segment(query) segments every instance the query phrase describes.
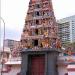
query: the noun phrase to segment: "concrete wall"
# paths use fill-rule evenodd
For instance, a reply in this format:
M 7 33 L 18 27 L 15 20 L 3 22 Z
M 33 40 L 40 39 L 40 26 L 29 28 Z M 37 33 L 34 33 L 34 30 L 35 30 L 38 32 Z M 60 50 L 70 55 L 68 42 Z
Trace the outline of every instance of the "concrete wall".
M 70 75 L 75 75 L 75 72 L 67 72 L 67 66 L 59 66 L 58 69 L 58 75 L 65 75 L 63 74 L 68 73 Z M 2 74 L 5 75 L 18 75 L 16 74 L 20 72 L 20 66 L 12 66 L 12 70 L 10 72 Z
M 75 63 L 71 64 L 73 63 L 69 64 L 67 68 L 68 70 L 68 75 L 75 75 Z
M 68 75 L 75 75 L 75 72 L 68 72 Z
M 68 73 L 67 68 L 67 66 L 58 66 L 58 75 L 65 75 L 65 73 Z M 71 73 L 71 75 L 72 75 L 72 74 Z
M 18 75 L 16 74 L 20 72 L 20 70 L 21 70 L 19 65 L 14 65 L 13 67 L 12 65 L 11 71 L 7 73 L 3 73 L 3 75 Z

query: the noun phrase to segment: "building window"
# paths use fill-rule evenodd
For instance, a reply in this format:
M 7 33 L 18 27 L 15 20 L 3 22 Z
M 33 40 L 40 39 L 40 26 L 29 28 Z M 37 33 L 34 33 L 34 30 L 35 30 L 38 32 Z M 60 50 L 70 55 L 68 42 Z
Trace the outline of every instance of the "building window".
M 36 8 L 40 8 L 40 5 L 38 4 L 36 4 Z
M 48 16 L 48 12 L 46 11 L 47 12 L 43 12 L 44 17 L 45 16 Z
M 38 46 L 38 40 L 33 40 L 33 44 L 34 46 Z
M 36 15 L 36 16 L 40 16 L 40 14 L 37 10 Z
M 35 29 L 35 34 L 38 35 L 38 29 Z
M 35 12 L 35 16 L 40 16 L 40 14 L 37 10 L 37 12 Z
M 39 24 L 39 20 L 36 20 L 36 24 L 38 25 Z

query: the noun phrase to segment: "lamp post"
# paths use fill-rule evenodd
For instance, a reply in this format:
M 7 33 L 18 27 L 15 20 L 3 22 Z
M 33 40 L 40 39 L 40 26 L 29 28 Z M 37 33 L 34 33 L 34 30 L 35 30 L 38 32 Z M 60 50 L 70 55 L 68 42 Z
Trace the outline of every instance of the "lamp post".
M 3 38 L 3 48 L 2 57 L 0 58 L 3 58 L 4 51 L 5 41 L 5 22 L 3 18 L 1 16 L 0 18 L 3 22 L 4 26 Z M 1 71 L 1 75 L 3 75 L 2 71 L 3 69 L 3 62 L 2 64 Z

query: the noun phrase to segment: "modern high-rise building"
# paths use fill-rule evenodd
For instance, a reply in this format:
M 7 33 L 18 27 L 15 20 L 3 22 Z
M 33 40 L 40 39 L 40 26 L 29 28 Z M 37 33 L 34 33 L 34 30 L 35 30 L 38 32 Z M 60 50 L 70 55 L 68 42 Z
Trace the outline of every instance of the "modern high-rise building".
M 5 39 L 5 45 L 3 46 L 10 48 L 12 51 L 15 46 L 16 48 L 19 43 L 19 41 L 9 39 Z
M 57 21 L 58 25 L 58 30 L 59 28 L 58 32 L 59 30 L 59 36 L 61 39 L 63 45 L 69 42 L 75 42 L 75 15 L 73 16 L 67 17 L 59 20 Z

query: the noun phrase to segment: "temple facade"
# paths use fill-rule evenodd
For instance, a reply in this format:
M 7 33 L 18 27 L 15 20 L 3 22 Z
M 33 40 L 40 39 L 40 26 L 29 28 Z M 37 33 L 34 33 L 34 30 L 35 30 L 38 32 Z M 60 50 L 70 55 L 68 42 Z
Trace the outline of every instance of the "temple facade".
M 49 74 L 54 75 L 58 75 L 57 60 L 57 58 L 60 52 L 61 52 L 60 48 L 61 50 L 61 45 L 60 40 L 58 36 L 58 28 L 54 14 L 53 8 L 52 5 L 52 1 L 50 0 L 30 0 L 29 4 L 29 8 L 27 14 L 25 22 L 25 24 L 21 38 L 21 49 L 22 47 L 21 52 L 22 59 L 21 70 L 21 75 L 51 75 Z

